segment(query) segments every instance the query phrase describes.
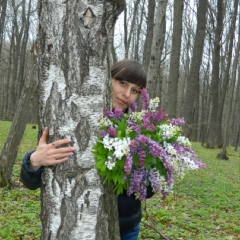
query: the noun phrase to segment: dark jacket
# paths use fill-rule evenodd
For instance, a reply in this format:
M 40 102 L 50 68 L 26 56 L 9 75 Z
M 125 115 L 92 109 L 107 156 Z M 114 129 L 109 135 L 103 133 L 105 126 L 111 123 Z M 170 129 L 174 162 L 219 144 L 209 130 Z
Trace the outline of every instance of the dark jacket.
M 141 201 L 135 199 L 134 195 L 128 196 L 127 197 L 126 191 L 125 193 L 118 195 L 118 210 L 119 220 L 120 232 L 122 233 L 130 230 L 135 227 L 138 223 L 140 223 L 142 215 L 141 205 Z M 34 150 L 32 150 L 27 153 L 23 159 L 20 178 L 24 185 L 29 189 L 33 190 L 39 188 L 41 185 L 41 175 L 44 170 L 44 167 L 42 167 L 36 171 L 30 169 L 29 166 L 30 157 Z M 148 188 L 147 194 L 147 198 L 153 196 L 152 188 Z

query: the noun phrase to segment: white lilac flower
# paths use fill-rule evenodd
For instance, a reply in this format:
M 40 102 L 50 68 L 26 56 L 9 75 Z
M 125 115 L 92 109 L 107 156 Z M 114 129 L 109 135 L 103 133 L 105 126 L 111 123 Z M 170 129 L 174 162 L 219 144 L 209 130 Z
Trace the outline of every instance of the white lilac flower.
M 190 141 L 189 140 L 189 139 L 184 136 L 179 136 L 176 141 L 181 145 L 183 146 L 190 147 L 191 145 Z
M 167 153 L 171 156 L 176 156 L 177 152 L 176 150 L 172 145 L 172 144 L 165 142 L 164 141 L 163 146 L 164 148 Z
M 198 169 L 198 166 L 193 162 L 195 161 L 192 161 L 189 157 L 183 156 L 181 157 L 182 163 L 183 165 L 186 170 L 194 170 Z
M 114 139 L 115 138 L 110 138 L 109 135 L 105 135 L 107 136 L 104 136 L 103 140 L 103 144 L 105 149 L 112 150 L 113 149 Z
M 171 124 L 164 124 L 159 127 L 161 131 L 161 133 L 163 140 L 169 139 L 176 135 L 176 133 L 180 131 L 180 128 L 178 126 L 174 126 Z
M 133 131 L 133 129 L 129 126 L 127 126 L 126 131 L 127 134 Z
M 134 120 L 136 122 L 138 120 L 142 120 L 144 116 L 146 111 L 144 110 L 139 111 L 141 112 L 132 112 L 130 116 L 130 119 Z
M 106 117 L 104 117 L 100 119 L 100 125 L 103 126 L 108 127 L 112 127 L 113 125 L 113 123 Z
M 158 107 L 160 100 L 157 96 L 156 98 L 152 99 L 150 99 L 150 107 L 149 105 L 150 110 L 156 110 Z
M 115 150 L 113 154 L 117 159 L 121 159 L 123 156 L 128 154 L 129 150 L 130 138 L 125 138 L 121 139 L 115 138 L 114 147 Z
M 108 155 L 108 159 L 105 163 L 106 167 L 110 170 L 112 170 L 115 166 L 116 162 L 115 159 L 109 156 Z

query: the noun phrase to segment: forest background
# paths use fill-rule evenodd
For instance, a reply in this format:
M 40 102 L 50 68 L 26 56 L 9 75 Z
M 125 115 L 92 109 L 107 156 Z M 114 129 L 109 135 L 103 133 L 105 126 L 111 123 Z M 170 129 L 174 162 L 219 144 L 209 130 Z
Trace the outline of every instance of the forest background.
M 161 100 L 161 107 L 171 116 L 185 117 L 186 122 L 186 134 L 191 140 L 198 141 L 210 148 L 223 147 L 223 153 L 228 144 L 238 146 L 240 133 L 239 124 L 240 120 L 239 75 L 239 51 L 240 45 L 239 2 L 226 0 L 210 1 L 205 0 L 197 1 L 174 1 L 139 0 L 135 1 L 128 1 L 116 24 L 115 31 L 115 36 L 111 50 L 112 62 L 125 58 L 135 59 L 143 64 L 148 74 L 149 83 L 148 90 L 152 96 L 159 96 Z M 37 0 L 23 1 L 13 1 L 1 0 L 0 13 L 0 120 L 12 120 L 16 111 L 21 93 L 27 84 L 27 78 L 33 81 L 38 75 L 34 56 L 36 35 L 38 30 Z M 28 122 L 37 123 L 38 115 L 38 96 L 35 88 L 32 98 L 24 110 L 28 112 Z
M 190 140 L 200 142 L 203 147 L 221 149 L 216 155 L 220 158 L 228 159 L 227 146 L 231 145 L 238 149 L 240 136 L 240 80 L 239 56 L 240 42 L 240 29 L 239 4 L 237 0 L 232 1 L 224 0 L 209 0 L 191 1 L 177 0 L 173 1 L 137 0 L 127 2 L 116 24 L 114 41 L 111 47 L 111 63 L 126 57 L 135 59 L 143 64 L 147 72 L 149 82 L 148 90 L 152 97 L 159 96 L 161 100 L 161 106 L 171 117 L 184 117 L 186 122 L 184 133 Z M 18 147 L 27 123 L 38 124 L 38 71 L 36 57 L 36 36 L 38 29 L 37 1 L 33 0 L 24 1 L 12 0 L 1 0 L 0 5 L 0 120 L 12 121 L 17 134 L 13 134 L 14 130 L 10 131 L 7 141 L 12 141 L 12 144 L 5 144 L 0 159 L 0 168 L 1 174 L 6 173 L 12 174 L 12 169 Z M 15 157 L 6 156 L 14 161 L 8 161 L 9 167 L 7 173 L 5 163 L 6 153 Z M 9 186 L 11 182 L 0 180 L 1 186 Z M 11 145 L 11 152 L 7 147 Z

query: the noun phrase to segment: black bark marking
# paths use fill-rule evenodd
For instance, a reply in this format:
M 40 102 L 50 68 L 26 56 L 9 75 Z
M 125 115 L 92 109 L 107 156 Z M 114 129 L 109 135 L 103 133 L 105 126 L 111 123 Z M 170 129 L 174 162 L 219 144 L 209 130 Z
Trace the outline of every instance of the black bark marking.
M 90 139 L 90 125 L 87 118 L 82 116 L 77 126 L 75 131 L 75 135 L 77 138 L 80 151 L 84 151 L 87 147 Z
M 84 203 L 87 205 L 87 209 L 89 207 L 90 203 L 89 199 L 90 191 L 88 191 L 87 194 L 84 195 Z

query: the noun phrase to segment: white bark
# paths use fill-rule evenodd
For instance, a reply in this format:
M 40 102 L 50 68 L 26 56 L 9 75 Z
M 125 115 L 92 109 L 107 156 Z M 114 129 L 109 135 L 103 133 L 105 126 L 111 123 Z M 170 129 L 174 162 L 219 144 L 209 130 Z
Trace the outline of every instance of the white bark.
M 108 1 L 72 1 L 42 0 L 39 5 L 40 19 L 40 26 L 39 37 L 41 94 L 40 99 L 40 116 L 41 128 L 49 126 L 49 142 L 65 137 L 70 137 L 77 153 L 62 165 L 46 168 L 42 178 L 42 211 L 41 215 L 42 223 L 42 239 L 68 239 L 73 240 L 78 239 L 105 239 L 119 239 L 118 224 L 116 205 L 116 197 L 112 191 L 102 186 L 102 182 L 94 166 L 95 160 L 91 153 L 92 147 L 96 140 L 99 124 L 99 120 L 102 115 L 102 110 L 106 105 L 104 101 L 108 83 L 108 73 L 105 67 L 105 55 L 108 47 L 107 43 L 111 40 L 115 18 L 114 14 L 117 6 Z M 111 208 L 106 207 L 107 203 Z

